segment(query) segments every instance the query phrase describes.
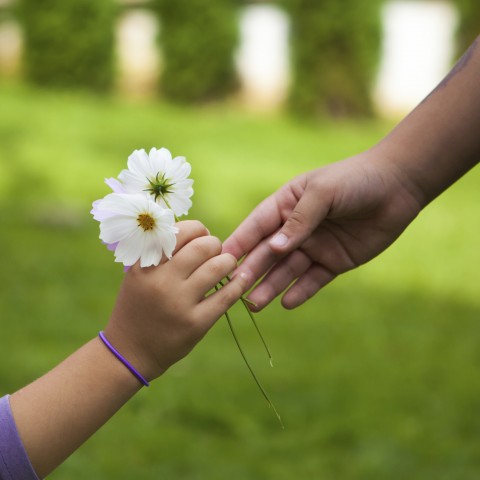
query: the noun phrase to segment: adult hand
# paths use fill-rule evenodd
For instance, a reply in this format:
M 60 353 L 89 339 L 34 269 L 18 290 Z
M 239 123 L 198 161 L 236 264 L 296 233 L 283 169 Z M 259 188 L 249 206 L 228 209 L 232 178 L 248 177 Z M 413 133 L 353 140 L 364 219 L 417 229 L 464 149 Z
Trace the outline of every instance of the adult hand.
M 379 152 L 372 150 L 343 161 L 305 173 L 293 179 L 256 207 L 253 211 L 224 243 L 223 251 L 233 254 L 237 259 L 247 255 L 236 272 L 247 276 L 249 288 L 266 273 L 262 280 L 250 294 L 249 298 L 260 310 L 295 281 L 282 298 L 282 305 L 287 308 L 295 308 L 311 297 L 319 290 L 338 275 L 370 260 L 387 248 L 416 216 L 422 207 L 414 186 L 396 167 L 394 163 L 383 162 Z

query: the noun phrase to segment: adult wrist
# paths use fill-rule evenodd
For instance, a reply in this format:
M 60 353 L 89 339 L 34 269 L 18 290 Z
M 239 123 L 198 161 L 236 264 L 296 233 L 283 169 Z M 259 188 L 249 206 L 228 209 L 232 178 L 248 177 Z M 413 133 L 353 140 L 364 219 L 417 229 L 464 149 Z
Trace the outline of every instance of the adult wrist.
M 428 194 L 428 189 L 423 181 L 423 176 L 420 171 L 420 166 L 421 162 L 413 161 L 407 157 L 409 154 L 405 152 L 405 148 L 398 148 L 394 143 L 384 139 L 371 149 L 370 154 L 376 168 L 377 168 L 388 187 L 394 196 L 399 196 L 403 198 L 416 209 L 418 214 L 432 199 Z

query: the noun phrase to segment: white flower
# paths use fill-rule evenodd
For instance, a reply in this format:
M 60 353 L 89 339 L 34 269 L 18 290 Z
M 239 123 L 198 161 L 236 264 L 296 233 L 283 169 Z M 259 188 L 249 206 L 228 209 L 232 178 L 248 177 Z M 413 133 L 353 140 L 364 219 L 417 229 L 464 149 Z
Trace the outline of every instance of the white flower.
M 100 239 L 108 245 L 115 246 L 114 254 L 117 262 L 121 262 L 126 266 L 130 266 L 140 260 L 141 268 L 159 264 L 164 253 L 166 257 L 171 258 L 176 244 L 176 235 L 178 229 L 175 225 L 175 220 L 172 210 L 164 209 L 144 194 L 134 194 L 112 193 L 101 200 L 95 201 L 92 211 L 95 220 L 100 221 Z
M 152 148 L 148 155 L 144 149 L 134 151 L 128 158 L 128 169 L 123 170 L 118 176 L 126 193 L 145 193 L 162 207 L 172 209 L 176 217 L 187 214 L 192 205 L 190 198 L 193 194 L 193 180 L 188 178 L 191 171 L 191 167 L 184 157 L 179 156 L 172 159 L 170 151 L 165 148 L 158 149 Z

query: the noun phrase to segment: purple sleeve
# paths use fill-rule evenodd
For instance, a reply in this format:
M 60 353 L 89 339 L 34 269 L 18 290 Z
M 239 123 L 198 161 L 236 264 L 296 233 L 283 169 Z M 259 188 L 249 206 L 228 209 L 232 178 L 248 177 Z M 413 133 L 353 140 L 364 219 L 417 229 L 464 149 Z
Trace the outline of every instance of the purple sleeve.
M 9 395 L 0 398 L 0 480 L 39 480 L 32 467 L 17 430 L 10 407 L 9 400 Z

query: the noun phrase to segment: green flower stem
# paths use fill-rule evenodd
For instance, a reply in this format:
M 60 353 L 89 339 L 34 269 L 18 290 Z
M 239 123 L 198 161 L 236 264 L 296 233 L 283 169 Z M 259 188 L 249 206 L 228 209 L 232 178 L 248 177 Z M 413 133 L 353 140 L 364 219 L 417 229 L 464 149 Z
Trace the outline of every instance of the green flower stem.
M 273 367 L 273 359 L 271 353 L 265 340 L 253 315 L 251 311 L 248 306 L 249 303 L 253 303 L 241 296 L 240 299 L 245 307 L 246 310 L 264 346 L 268 356 L 271 367 Z M 228 275 L 226 280 L 231 281 L 231 279 Z M 220 282 L 222 286 L 223 286 L 223 282 Z
M 266 400 L 269 406 L 273 411 L 283 429 L 285 428 L 280 416 L 265 390 L 261 384 L 249 363 L 243 350 L 241 346 L 235 331 L 228 311 L 226 311 L 225 316 L 231 332 L 236 344 L 239 351 L 245 363 L 256 383 L 262 394 Z M 220 289 L 217 285 L 214 290 L 218 291 Z M 223 286 L 221 282 L 219 283 Z
M 244 298 L 246 304 L 251 305 L 255 307 L 259 307 L 257 306 L 259 305 L 249 299 L 248 298 Z

